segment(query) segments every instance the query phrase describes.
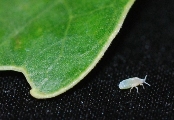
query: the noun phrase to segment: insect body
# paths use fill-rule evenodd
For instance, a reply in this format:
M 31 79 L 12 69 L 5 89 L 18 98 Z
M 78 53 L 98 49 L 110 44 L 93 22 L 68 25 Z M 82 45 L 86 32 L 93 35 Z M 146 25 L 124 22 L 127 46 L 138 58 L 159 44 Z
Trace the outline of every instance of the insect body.
M 130 93 L 132 88 L 133 90 L 134 86 L 137 90 L 137 94 L 138 92 L 138 87 L 136 86 L 141 85 L 142 85 L 144 89 L 143 83 L 144 83 L 150 86 L 151 85 L 145 82 L 147 75 L 146 75 L 144 79 L 141 79 L 137 77 L 133 77 L 133 78 L 126 79 L 119 83 L 119 88 L 122 89 L 126 89 L 131 88 L 130 91 Z

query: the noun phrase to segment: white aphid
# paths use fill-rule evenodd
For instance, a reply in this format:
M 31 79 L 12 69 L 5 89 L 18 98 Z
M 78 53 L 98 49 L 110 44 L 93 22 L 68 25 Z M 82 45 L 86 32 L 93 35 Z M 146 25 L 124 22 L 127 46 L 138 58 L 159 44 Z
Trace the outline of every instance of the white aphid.
M 136 86 L 141 85 L 142 85 L 144 89 L 143 83 L 144 83 L 150 86 L 151 85 L 145 82 L 147 75 L 146 75 L 144 79 L 141 79 L 137 77 L 135 77 L 127 79 L 124 80 L 119 83 L 119 88 L 122 89 L 126 89 L 131 88 L 130 91 L 130 93 L 132 88 L 133 90 L 134 86 L 137 90 L 137 94 L 138 92 L 138 87 Z

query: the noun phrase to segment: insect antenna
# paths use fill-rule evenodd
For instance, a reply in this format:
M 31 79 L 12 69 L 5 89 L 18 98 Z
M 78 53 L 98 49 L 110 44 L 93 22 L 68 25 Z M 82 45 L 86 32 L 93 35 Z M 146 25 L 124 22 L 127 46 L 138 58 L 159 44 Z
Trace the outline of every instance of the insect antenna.
M 144 83 L 145 82 L 147 75 L 146 75 L 144 79 Z
M 146 81 L 145 83 L 146 80 L 147 74 L 144 79 L 144 83 L 150 86 L 150 83 L 149 85 Z

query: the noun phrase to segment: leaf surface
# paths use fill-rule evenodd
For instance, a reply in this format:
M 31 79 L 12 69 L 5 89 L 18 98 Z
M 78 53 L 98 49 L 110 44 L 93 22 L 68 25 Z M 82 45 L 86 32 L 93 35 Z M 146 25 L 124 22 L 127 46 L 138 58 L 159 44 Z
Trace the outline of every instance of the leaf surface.
M 0 70 L 12 70 L 22 72 L 25 76 L 32 89 L 31 88 L 30 94 L 36 98 L 48 98 L 56 96 L 73 87 L 91 71 L 100 59 L 118 32 L 134 0 L 63 0 L 1 0 L 0 15 Z

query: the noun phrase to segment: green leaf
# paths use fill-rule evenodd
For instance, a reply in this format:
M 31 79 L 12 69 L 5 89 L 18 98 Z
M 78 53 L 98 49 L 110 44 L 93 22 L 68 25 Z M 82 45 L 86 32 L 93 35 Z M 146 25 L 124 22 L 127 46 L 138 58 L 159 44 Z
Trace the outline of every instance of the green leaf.
M 66 91 L 75 85 L 91 71 L 100 59 L 118 32 L 124 20 L 126 15 L 134 1 L 135 0 L 9 0 L 1 0 L 0 15 L 0 70 L 12 70 L 22 72 L 25 76 L 32 89 L 31 88 L 30 94 L 36 98 L 48 98 L 56 96 Z

